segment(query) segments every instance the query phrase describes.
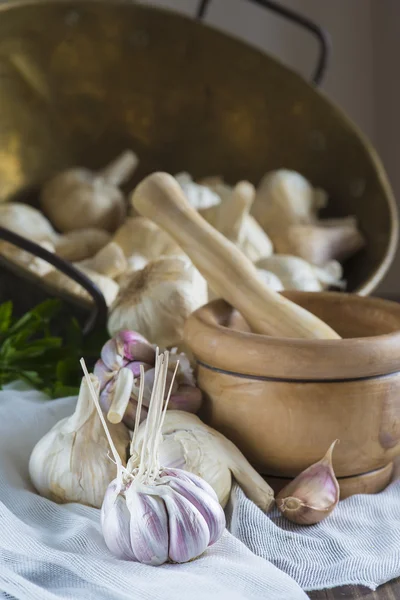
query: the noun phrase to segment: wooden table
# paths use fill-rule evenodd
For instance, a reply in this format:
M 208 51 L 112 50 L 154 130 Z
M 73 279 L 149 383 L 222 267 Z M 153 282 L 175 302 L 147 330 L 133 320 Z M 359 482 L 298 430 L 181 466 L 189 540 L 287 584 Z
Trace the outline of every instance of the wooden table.
M 356 586 L 346 586 L 324 591 L 309 592 L 308 594 L 311 600 L 394 600 L 400 600 L 400 578 L 379 587 L 375 592 L 372 591 L 367 588 Z

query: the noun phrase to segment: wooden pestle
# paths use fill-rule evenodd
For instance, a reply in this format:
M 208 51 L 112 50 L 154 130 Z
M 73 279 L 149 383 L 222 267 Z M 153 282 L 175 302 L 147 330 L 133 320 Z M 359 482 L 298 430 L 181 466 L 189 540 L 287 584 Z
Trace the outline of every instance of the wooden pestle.
M 139 214 L 150 219 L 171 235 L 206 279 L 212 289 L 241 313 L 255 333 L 281 337 L 319 339 L 340 339 L 340 336 L 325 323 L 309 312 L 270 289 L 259 277 L 256 267 L 243 254 L 237 247 L 205 221 L 189 203 L 175 178 L 168 174 L 159 172 L 146 177 L 137 187 L 132 194 L 131 203 Z

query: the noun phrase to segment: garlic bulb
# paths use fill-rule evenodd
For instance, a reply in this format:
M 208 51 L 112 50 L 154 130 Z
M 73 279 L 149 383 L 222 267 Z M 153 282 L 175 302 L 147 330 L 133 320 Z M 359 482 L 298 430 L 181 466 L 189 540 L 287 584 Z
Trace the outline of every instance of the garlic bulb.
M 332 464 L 332 454 L 335 446 L 338 440 L 334 440 L 323 459 L 311 466 L 300 474 L 282 490 L 278 494 L 276 500 L 278 508 L 287 519 L 296 523 L 307 525 L 318 523 L 328 516 L 334 509 L 339 502 L 340 492 L 339 485 L 334 472 Z
M 197 210 L 204 210 L 220 204 L 221 200 L 219 195 L 206 186 L 194 182 L 190 174 L 185 172 L 182 172 L 174 176 L 175 177 L 185 194 L 190 204 Z
M 39 243 L 44 241 L 53 243 L 58 236 L 51 224 L 41 212 L 33 207 L 22 203 L 15 203 L 12 202 L 0 204 L 0 222 L 2 226 L 14 232 L 35 242 Z
M 180 411 L 170 410 L 166 412 L 161 431 L 163 437 L 159 447 L 160 462 L 169 467 L 183 469 L 202 478 L 214 489 L 220 503 L 224 507 L 229 499 L 232 483 L 233 477 L 249 498 L 264 511 L 270 510 L 274 501 L 273 491 L 260 475 L 255 471 L 235 445 L 220 433 L 203 423 L 196 415 Z M 133 441 L 133 448 L 138 452 L 143 442 L 145 430 L 145 423 L 141 423 L 137 436 Z
M 322 220 L 310 225 L 305 224 L 293 225 L 275 239 L 277 253 L 292 254 L 301 257 L 313 264 L 321 266 L 334 259 L 342 262 L 357 252 L 365 245 L 365 241 L 357 226 L 355 218 L 347 217 L 342 219 L 328 220 Z
M 282 169 L 267 174 L 261 181 L 257 191 L 252 213 L 258 222 L 271 238 L 275 247 L 275 239 L 279 232 L 292 224 L 312 223 L 316 220 L 318 210 L 327 204 L 326 194 L 321 190 L 314 189 L 305 177 L 294 171 Z
M 109 484 L 115 476 L 115 465 L 107 458 L 108 442 L 98 415 L 92 401 L 87 382 L 83 378 L 75 411 L 71 416 L 61 420 L 36 444 L 30 456 L 29 471 L 32 482 L 37 490 L 42 496 L 59 503 L 76 502 L 100 508 L 106 491 Z M 129 444 L 129 432 L 123 424 L 109 427 L 121 464 L 125 464 L 126 451 Z M 98 393 L 99 387 L 97 379 L 91 376 L 93 387 Z
M 308 263 L 299 257 L 276 254 L 258 261 L 256 264 L 259 270 L 263 270 L 272 273 L 278 277 L 285 290 L 321 291 L 330 286 L 343 288 L 345 284 L 341 279 L 343 273 L 342 268 L 336 261 L 332 261 L 323 267 L 317 267 Z M 260 277 L 266 277 L 261 272 Z
M 117 477 L 109 486 L 105 495 L 101 513 L 102 530 L 106 544 L 111 552 L 119 558 L 136 561 L 152 565 L 159 565 L 168 561 L 182 563 L 195 559 L 222 536 L 225 526 L 225 516 L 211 487 L 200 478 L 179 469 L 170 469 L 163 467 L 159 460 L 158 449 L 164 414 L 163 408 L 168 366 L 168 352 L 157 356 L 154 383 L 141 448 L 135 453 L 131 447 L 131 457 L 125 470 L 110 437 L 110 444 L 117 467 Z M 106 431 L 107 426 L 94 392 L 93 398 Z M 140 412 L 142 398 L 142 393 L 139 397 L 138 416 Z M 134 442 L 138 422 L 133 435 Z
M 118 422 L 123 419 L 126 425 L 132 429 L 136 418 L 140 385 L 143 384 L 142 408 L 139 417 L 140 421 L 146 418 L 155 376 L 156 350 L 144 337 L 133 331 L 124 330 L 106 342 L 101 351 L 101 358 L 97 362 L 94 369 L 94 373 L 100 381 L 100 401 L 103 409 L 108 412 L 107 417 L 112 422 Z M 196 385 L 191 366 L 185 354 L 171 351 L 169 358 L 169 369 L 167 373 L 167 387 L 172 386 L 168 408 L 192 412 L 198 412 L 202 399 L 201 391 Z M 121 403 L 121 394 L 118 389 L 119 379 L 121 370 L 130 370 L 135 378 L 125 399 L 125 403 Z M 172 385 L 172 376 L 178 361 L 179 365 Z M 144 372 L 144 380 L 141 382 L 141 367 Z
M 113 335 L 124 329 L 129 329 L 140 333 L 151 342 L 163 347 L 177 346 L 183 338 L 183 328 L 187 318 L 192 312 L 207 302 L 207 283 L 186 255 L 160 258 L 149 263 L 141 270 L 128 274 L 120 280 L 120 291 L 110 311 L 108 322 L 109 334 Z
M 282 282 L 276 274 L 270 271 L 263 269 L 259 268 L 258 271 L 259 277 L 272 289 L 279 292 L 285 290 Z
M 113 242 L 117 243 L 121 248 L 127 260 L 130 269 L 137 270 L 144 268 L 148 262 L 155 260 L 163 256 L 174 255 L 183 255 L 182 251 L 172 238 L 149 219 L 142 217 L 128 217 L 124 223 L 116 232 L 113 238 Z
M 124 273 L 127 269 L 127 262 L 124 253 L 118 244 L 114 242 L 111 242 L 90 258 L 75 264 L 76 266 L 88 269 L 102 275 L 104 275 L 113 279 Z
M 271 255 L 273 250 L 271 241 L 263 229 L 249 213 L 255 197 L 255 187 L 247 181 L 240 181 L 233 188 L 220 181 L 211 181 L 207 183 L 211 190 L 218 194 L 221 200 L 220 204 L 209 209 L 200 211 L 203 217 L 214 227 L 238 246 L 249 259 L 254 262 L 263 257 Z
M 56 254 L 69 261 L 79 261 L 92 256 L 109 242 L 110 236 L 106 231 L 99 229 L 85 229 L 76 231 L 63 235 L 58 234 L 44 215 L 34 207 L 21 203 L 10 203 L 0 204 L 0 222 L 2 226 L 18 234 L 39 244 L 44 243 L 54 245 Z M 11 245 L 1 241 L 0 250 L 6 253 Z
M 118 186 L 130 177 L 137 164 L 137 157 L 132 151 L 126 151 L 102 171 L 96 173 L 84 168 L 72 168 L 57 175 L 43 186 L 40 200 L 42 209 L 54 225 L 62 232 L 93 227 L 104 229 L 112 232 L 120 225 L 126 215 L 126 210 L 124 197 Z

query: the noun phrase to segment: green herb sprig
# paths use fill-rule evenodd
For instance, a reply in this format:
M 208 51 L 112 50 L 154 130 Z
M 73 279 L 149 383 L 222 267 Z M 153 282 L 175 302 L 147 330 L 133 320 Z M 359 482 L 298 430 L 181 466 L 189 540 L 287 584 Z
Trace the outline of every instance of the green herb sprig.
M 13 315 L 13 305 L 11 300 L 0 305 L 0 390 L 5 385 L 16 380 L 23 380 L 33 387 L 44 392 L 52 398 L 78 394 L 81 376 L 79 360 L 83 355 L 90 365 L 98 358 L 102 347 L 108 336 L 105 330 L 98 331 L 85 339 L 77 320 L 70 315 L 60 300 L 50 299 L 38 305 L 17 320 Z

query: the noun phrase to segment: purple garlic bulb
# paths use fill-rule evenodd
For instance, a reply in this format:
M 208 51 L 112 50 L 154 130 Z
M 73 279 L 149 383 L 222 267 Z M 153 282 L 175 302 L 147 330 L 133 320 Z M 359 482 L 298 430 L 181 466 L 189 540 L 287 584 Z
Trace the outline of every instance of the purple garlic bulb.
M 137 410 L 140 381 L 140 366 L 143 365 L 144 373 L 144 389 L 140 420 L 144 420 L 147 416 L 149 403 L 155 376 L 156 347 L 151 344 L 139 333 L 127 330 L 123 330 L 106 342 L 101 351 L 101 358 L 97 362 L 94 369 L 94 373 L 100 382 L 100 400 L 103 410 L 108 411 L 115 400 L 116 391 L 120 392 L 117 387 L 118 378 L 122 375 L 121 370 L 129 369 L 132 373 L 134 378 L 133 384 L 129 385 L 130 390 L 125 388 L 125 394 L 129 394 L 123 420 L 128 427 L 133 429 Z M 201 391 L 196 385 L 191 366 L 186 354 L 170 351 L 165 393 L 166 397 L 172 381 L 176 363 L 179 359 L 179 366 L 173 385 L 168 409 L 179 410 L 195 413 L 199 410 L 202 399 Z

